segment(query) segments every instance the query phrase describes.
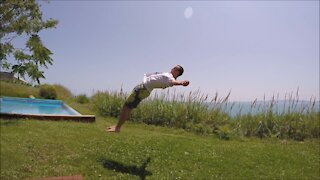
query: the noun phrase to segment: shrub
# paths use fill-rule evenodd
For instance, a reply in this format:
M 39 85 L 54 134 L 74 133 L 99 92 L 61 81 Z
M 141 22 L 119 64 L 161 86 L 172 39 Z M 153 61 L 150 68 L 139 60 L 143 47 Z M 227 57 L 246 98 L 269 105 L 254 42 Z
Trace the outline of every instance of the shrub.
M 83 94 L 76 96 L 76 102 L 81 103 L 79 104 L 84 104 L 89 102 L 89 98 L 85 95 L 87 94 Z
M 47 84 L 43 84 L 45 85 L 41 85 L 39 89 L 39 96 L 46 99 L 56 99 L 57 97 L 57 93 L 55 88 L 53 88 L 55 87 Z
M 70 90 L 67 88 L 63 86 L 58 84 L 53 84 L 55 85 L 52 85 L 56 91 L 57 95 L 60 98 L 58 99 L 67 100 L 73 98 L 73 96 Z
M 218 130 L 216 130 L 216 132 L 220 139 L 225 140 L 229 140 L 231 133 L 231 129 L 230 125 L 226 124 L 227 125 L 219 126 Z

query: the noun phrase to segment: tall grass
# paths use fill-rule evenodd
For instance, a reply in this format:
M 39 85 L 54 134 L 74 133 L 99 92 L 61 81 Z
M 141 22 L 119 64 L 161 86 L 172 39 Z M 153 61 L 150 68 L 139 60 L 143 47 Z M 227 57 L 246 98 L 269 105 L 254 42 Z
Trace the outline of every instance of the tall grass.
M 98 91 L 98 92 L 94 94 L 91 98 L 91 102 L 93 103 L 93 107 L 97 112 L 98 113 L 103 116 L 117 117 L 120 113 L 121 109 L 122 106 L 125 101 L 125 98 L 128 96 L 120 92 L 121 93 L 115 92 L 107 92 L 109 91 L 104 92 Z
M 289 138 L 297 140 L 302 140 L 306 138 L 320 138 L 320 132 L 319 130 L 320 126 L 320 121 L 319 102 L 316 101 L 316 98 L 312 97 L 309 102 L 299 100 L 299 94 L 297 89 L 297 93 L 294 97 L 292 92 L 287 97 L 286 93 L 284 100 L 280 101 L 278 96 L 272 96 L 271 100 L 267 101 L 265 99 L 261 102 L 254 101 L 251 106 L 250 113 L 243 115 L 239 115 L 233 118 L 237 124 L 236 127 L 241 130 L 239 131 L 242 135 L 246 136 L 271 137 L 285 138 Z M 251 114 L 254 110 L 255 114 Z
M 251 137 L 253 136 L 262 138 L 266 137 L 289 138 L 289 139 L 302 140 L 306 138 L 320 138 L 320 133 L 319 126 L 320 122 L 319 117 L 320 116 L 318 103 L 315 98 L 311 98 L 308 103 L 299 100 L 298 89 L 295 96 L 291 93 L 285 96 L 284 100 L 279 101 L 279 95 L 275 96 L 268 100 L 264 97 L 263 101 L 257 101 L 257 99 L 251 102 L 249 110 L 242 112 L 242 107 L 237 107 L 239 112 L 234 116 L 229 113 L 234 109 L 237 104 L 228 100 L 231 92 L 225 97 L 219 97 L 218 93 L 210 100 L 207 95 L 202 94 L 199 90 L 194 92 L 190 92 L 188 95 L 176 93 L 175 91 L 171 92 L 169 90 L 163 93 L 155 93 L 140 104 L 138 108 L 134 110 L 131 116 L 131 121 L 168 127 L 181 128 L 203 134 L 216 134 L 223 139 L 228 139 L 231 135 Z M 98 113 L 105 116 L 117 117 L 128 94 L 114 92 L 98 92 L 92 97 L 94 106 Z

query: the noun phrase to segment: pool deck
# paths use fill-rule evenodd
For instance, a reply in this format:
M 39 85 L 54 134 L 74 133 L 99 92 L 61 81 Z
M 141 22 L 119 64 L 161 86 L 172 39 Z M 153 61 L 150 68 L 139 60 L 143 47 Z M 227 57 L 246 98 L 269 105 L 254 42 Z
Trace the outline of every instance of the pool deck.
M 95 116 L 93 115 L 65 115 L 47 114 L 23 114 L 5 113 L 0 113 L 0 118 L 9 119 L 17 119 L 24 118 L 29 119 L 48 120 L 53 120 L 57 121 L 62 120 L 66 120 L 82 122 L 95 122 Z

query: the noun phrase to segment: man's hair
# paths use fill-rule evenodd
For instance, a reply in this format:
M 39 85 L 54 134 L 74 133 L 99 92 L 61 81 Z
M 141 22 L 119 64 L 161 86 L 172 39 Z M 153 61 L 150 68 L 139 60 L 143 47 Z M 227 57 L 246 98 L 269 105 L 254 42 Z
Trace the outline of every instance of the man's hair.
M 179 71 L 179 75 L 177 76 L 181 76 L 183 74 L 184 70 L 182 66 L 181 65 L 177 65 L 176 67 Z

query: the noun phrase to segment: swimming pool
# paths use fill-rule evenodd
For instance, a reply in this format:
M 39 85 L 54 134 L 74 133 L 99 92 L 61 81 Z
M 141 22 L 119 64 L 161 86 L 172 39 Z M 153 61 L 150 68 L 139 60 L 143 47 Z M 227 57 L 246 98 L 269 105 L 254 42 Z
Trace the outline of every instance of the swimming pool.
M 66 104 L 60 100 L 50 100 L 40 99 L 24 98 L 6 97 L 2 97 L 0 100 L 0 113 L 1 117 L 10 118 L 21 118 L 21 117 L 41 119 L 52 119 L 56 120 L 63 119 L 68 119 L 80 121 L 84 120 L 89 122 L 95 121 L 95 117 L 92 115 L 82 115 Z

